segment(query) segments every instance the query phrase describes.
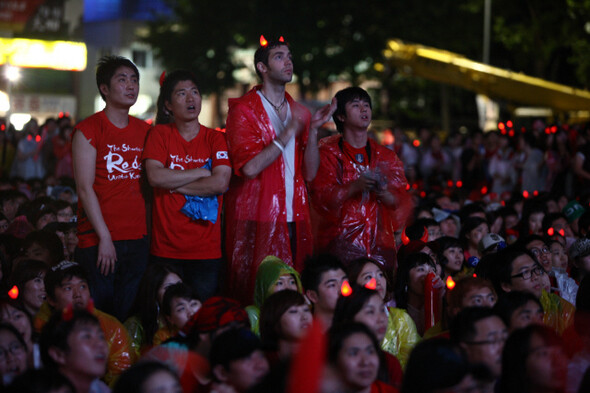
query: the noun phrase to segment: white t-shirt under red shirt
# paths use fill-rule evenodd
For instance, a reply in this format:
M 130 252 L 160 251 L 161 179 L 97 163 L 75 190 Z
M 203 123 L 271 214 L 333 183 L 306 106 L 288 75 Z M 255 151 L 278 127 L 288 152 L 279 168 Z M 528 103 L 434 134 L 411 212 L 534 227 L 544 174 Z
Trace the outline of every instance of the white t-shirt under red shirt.
M 112 124 L 103 110 L 78 123 L 75 128 L 77 132 L 82 132 L 91 145 L 96 149 L 96 157 L 95 178 L 93 187 L 98 199 L 102 215 L 111 235 L 112 241 L 140 239 L 147 234 L 145 204 L 140 188 L 141 164 L 141 157 L 147 132 L 150 127 L 146 122 L 130 116 L 128 125 L 121 129 Z M 79 248 L 86 248 L 98 244 L 98 237 L 79 201 L 78 216 L 78 226 Z
M 180 211 L 187 200 L 183 194 L 167 189 L 154 187 L 154 194 L 152 222 L 151 254 L 159 257 L 175 259 L 216 259 L 221 257 L 221 222 L 220 215 L 222 204 L 222 195 L 217 196 L 219 204 L 217 220 L 215 224 L 205 220 L 193 220 Z M 149 133 L 146 141 L 142 159 L 152 159 L 160 162 L 167 168 L 175 170 L 183 170 L 203 167 L 208 159 L 212 159 L 212 168 L 221 165 L 231 166 L 229 158 L 225 134 L 201 125 L 197 136 L 190 141 L 186 141 L 180 134 L 174 124 L 156 125 Z

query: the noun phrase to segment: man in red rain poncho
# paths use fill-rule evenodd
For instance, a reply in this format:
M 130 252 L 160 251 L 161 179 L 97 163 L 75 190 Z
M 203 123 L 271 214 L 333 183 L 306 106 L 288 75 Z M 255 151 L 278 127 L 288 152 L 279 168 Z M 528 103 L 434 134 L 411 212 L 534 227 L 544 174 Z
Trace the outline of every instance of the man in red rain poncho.
M 270 42 L 261 37 L 261 45 L 255 53 L 254 61 L 257 74 L 262 80 L 262 85 L 257 86 L 240 98 L 230 99 L 226 135 L 234 172 L 226 198 L 226 245 L 229 264 L 229 280 L 228 285 L 231 295 L 245 304 L 251 303 L 257 266 L 267 255 L 273 255 L 301 271 L 303 261 L 312 251 L 313 245 L 305 181 L 313 181 L 319 164 L 317 141 L 317 128 L 327 121 L 334 111 L 335 106 L 327 106 L 318 111 L 312 118 L 308 110 L 296 102 L 285 91 L 285 85 L 292 80 L 293 64 L 288 44 L 282 39 Z
M 345 263 L 359 257 L 366 256 L 372 257 L 390 269 L 396 265 L 396 253 L 394 233 L 397 229 L 403 227 L 412 207 L 410 196 L 406 191 L 407 182 L 405 176 L 402 162 L 393 151 L 382 146 L 368 137 L 368 130 L 372 117 L 372 106 L 370 96 L 362 89 L 355 86 L 340 91 L 336 94 L 337 108 L 333 117 L 340 134 L 323 139 L 320 144 L 320 166 L 311 188 L 312 205 L 319 215 L 316 240 L 318 252 L 328 252 L 337 256 Z

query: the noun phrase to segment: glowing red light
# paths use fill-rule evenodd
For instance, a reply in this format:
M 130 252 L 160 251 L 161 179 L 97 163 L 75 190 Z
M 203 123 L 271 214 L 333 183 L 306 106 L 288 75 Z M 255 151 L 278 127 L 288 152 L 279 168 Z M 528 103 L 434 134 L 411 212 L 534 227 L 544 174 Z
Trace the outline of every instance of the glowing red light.
M 260 38 L 260 46 L 265 47 L 268 45 L 268 41 L 265 39 L 263 35 L 261 35 Z
M 405 228 L 404 229 L 401 236 L 402 243 L 405 245 L 409 244 L 410 240 L 408 236 L 406 235 Z
M 510 128 L 514 127 L 513 126 L 513 122 L 510 120 L 509 119 L 506 123 L 506 125 Z
M 548 127 L 546 128 L 545 129 L 545 134 L 550 134 L 551 132 L 551 131 Z
M 461 188 L 463 184 L 461 180 L 458 180 L 456 183 L 456 187 L 459 188 Z
M 418 189 L 418 184 L 416 183 L 415 182 L 412 186 L 413 189 Z
M 30 141 L 33 139 L 32 136 L 33 135 L 27 135 L 27 140 Z
M 477 276 L 477 274 L 473 273 L 473 277 L 476 278 Z
M 525 133 L 526 132 L 526 128 L 525 127 L 521 127 L 521 133 Z
M 555 125 L 551 127 L 551 133 L 556 133 L 558 129 L 557 126 L 555 126 Z
M 449 187 L 453 187 L 454 184 L 452 180 L 448 180 L 447 182 L 447 186 Z
M 453 290 L 456 284 L 451 276 L 448 276 L 446 280 L 446 285 L 449 290 Z
M 19 294 L 19 290 L 17 286 L 15 284 L 8 292 L 8 296 L 12 299 L 17 299 L 17 298 Z
M 536 190 L 534 190 L 533 194 L 534 196 L 538 196 L 539 192 Z
M 374 290 L 376 289 L 377 283 L 376 279 L 374 277 L 370 279 L 365 285 L 366 288 Z
M 420 142 L 419 140 L 414 140 L 412 143 L 414 147 L 419 147 L 421 143 Z
M 525 198 L 529 198 L 529 192 L 525 190 L 524 192 L 523 190 L 523 197 Z
M 407 184 L 406 186 L 406 190 L 410 190 L 411 187 L 410 184 Z
M 5 131 L 6 129 L 6 127 L 3 123 L 0 127 L 0 131 Z
M 505 129 L 502 129 L 501 132 L 502 135 L 506 135 L 507 133 Z
M 426 196 L 426 192 L 425 191 L 421 191 L 420 193 L 420 197 L 423 198 Z
M 558 231 L 561 236 L 564 237 L 565 237 L 565 233 L 564 229 L 561 229 Z
M 279 39 L 279 42 L 284 42 L 284 39 L 282 35 Z
M 509 137 L 514 137 L 515 133 L 514 134 L 514 130 L 510 130 L 509 133 Z
M 341 292 L 342 296 L 350 296 L 352 293 L 352 289 L 348 281 L 346 280 L 342 282 L 341 288 Z
M 35 140 L 37 143 L 41 141 L 41 137 L 42 136 L 38 135 L 36 137 L 35 135 Z
M 146 119 L 145 122 L 150 125 L 154 124 L 153 123 L 153 119 Z
M 505 128 L 505 124 L 501 122 L 499 124 L 498 122 L 498 127 L 500 130 L 504 130 Z
M 487 194 L 488 190 L 489 189 L 485 186 L 483 186 L 480 191 L 481 191 L 482 196 L 483 195 Z
M 58 116 L 59 118 L 63 118 L 64 117 L 64 113 L 60 111 Z
M 547 231 L 548 236 L 553 236 L 554 234 L 554 228 L 552 227 L 550 227 Z

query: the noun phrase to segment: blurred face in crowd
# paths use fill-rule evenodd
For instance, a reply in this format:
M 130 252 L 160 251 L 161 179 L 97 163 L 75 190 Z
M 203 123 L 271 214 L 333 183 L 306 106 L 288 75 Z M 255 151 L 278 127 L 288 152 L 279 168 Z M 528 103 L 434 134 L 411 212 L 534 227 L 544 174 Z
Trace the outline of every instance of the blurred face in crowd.
M 354 317 L 354 321 L 364 323 L 375 335 L 380 343 L 385 336 L 387 329 L 388 321 L 388 317 L 385 310 L 385 306 L 382 298 L 377 293 L 376 295 L 371 296 L 358 313 Z
M 34 242 L 31 246 L 24 250 L 24 253 L 27 258 L 42 261 L 48 264 L 52 263 L 52 259 L 50 250 L 38 243 Z
M 317 291 L 308 291 L 308 297 L 314 304 L 314 310 L 321 310 L 327 312 L 333 312 L 340 293 L 342 284 L 347 278 L 346 273 L 341 269 L 336 269 L 325 272 L 321 275 L 320 283 Z
M 547 272 L 551 271 L 552 266 L 551 253 L 549 248 L 543 241 L 539 240 L 534 240 L 526 245 L 526 248 L 536 257 L 538 261 L 544 269 Z
M 255 350 L 249 355 L 243 358 L 231 361 L 227 369 L 220 366 L 216 367 L 216 374 L 218 378 L 235 389 L 237 393 L 246 391 L 261 381 L 269 371 L 269 363 L 261 350 Z
M 363 286 L 367 283 L 374 278 L 376 281 L 376 291 L 378 292 L 382 299 L 384 299 L 386 294 L 387 286 L 386 278 L 382 270 L 376 265 L 368 261 L 363 267 L 357 279 L 357 284 Z
M 183 281 L 181 279 L 177 274 L 173 273 L 168 273 L 158 290 L 157 299 L 158 297 L 158 304 L 162 304 L 164 294 L 167 288 L 175 284 L 180 283 Z
M 496 378 L 501 375 L 501 360 L 503 347 L 508 335 L 506 327 L 502 321 L 498 316 L 490 316 L 490 317 L 482 319 L 475 323 L 476 335 L 470 340 L 460 344 L 466 351 L 469 362 L 474 364 L 479 363 L 485 364 Z
M 463 249 L 458 247 L 450 247 L 443 251 L 443 254 L 447 260 L 445 267 L 446 270 L 453 273 L 460 271 L 463 265 L 464 257 Z
M 48 298 L 48 303 L 58 310 L 64 310 L 68 305 L 73 304 L 74 309 L 85 309 L 90 299 L 90 293 L 88 283 L 84 279 L 74 276 L 73 277 L 64 279 L 54 290 L 54 299 Z
M 472 246 L 476 248 L 482 238 L 489 233 L 489 229 L 487 223 L 482 223 L 468 233 L 466 236 Z
M 531 214 L 528 219 L 529 230 L 531 234 L 542 235 L 542 221 L 544 217 L 544 213 L 542 212 L 538 212 Z
M 564 247 L 558 242 L 552 242 L 550 247 L 551 255 L 551 262 L 553 267 L 565 270 L 568 266 L 568 257 Z
M 422 296 L 424 295 L 424 281 L 427 276 L 429 272 L 434 272 L 433 267 L 427 264 L 423 264 L 414 267 L 410 269 L 409 274 L 408 292 L 410 292 L 415 295 Z
M 360 391 L 367 388 L 376 380 L 379 364 L 378 349 L 374 347 L 372 340 L 365 333 L 354 333 L 345 339 L 337 357 L 337 368 L 346 385 L 355 391 Z
M 26 342 L 32 342 L 32 328 L 31 321 L 27 315 L 22 311 L 6 303 L 2 308 L 0 316 L 0 321 L 11 325 L 19 332 Z
M 542 287 L 542 277 L 545 273 L 544 269 L 528 255 L 524 254 L 518 257 L 512 262 L 511 279 L 509 284 L 503 283 L 501 284 L 504 290 L 508 292 L 512 290 L 517 290 L 531 293 L 537 297 L 541 297 Z
M 33 310 L 38 311 L 43 303 L 46 299 L 46 294 L 44 282 L 45 272 L 40 272 L 38 276 L 26 282 L 22 290 L 23 300 L 24 303 L 27 308 Z
M 302 339 L 311 325 L 312 319 L 312 314 L 308 304 L 304 304 L 300 305 L 296 305 L 292 306 L 280 316 L 280 323 L 281 339 L 288 341 L 294 341 L 296 342 Z
M 295 278 L 290 274 L 284 274 L 286 275 L 281 275 L 273 287 L 273 293 L 283 290 L 290 289 L 288 290 L 298 291 L 297 284 Z
M 457 224 L 455 220 L 451 217 L 448 218 L 440 222 L 440 226 L 441 232 L 443 236 L 447 236 L 456 237 L 458 232 Z
M 567 374 L 567 358 L 562 348 L 558 345 L 551 345 L 545 342 L 544 339 L 537 334 L 533 334 L 530 343 L 530 349 L 526 361 L 526 376 L 532 391 L 542 391 L 553 392 L 564 391 Z
M 438 225 L 434 226 L 431 226 L 427 227 L 428 235 L 428 239 L 429 241 L 433 241 L 443 236 L 441 231 L 441 227 Z
M 71 206 L 70 206 L 58 211 L 56 215 L 57 221 L 58 222 L 69 222 L 73 220 L 74 214 L 73 210 Z
M 176 297 L 171 300 L 170 311 L 171 309 L 170 316 L 167 316 L 167 320 L 174 326 L 180 330 L 201 307 L 201 303 L 199 300 L 187 298 Z
M 528 326 L 532 324 L 543 324 L 543 319 L 544 313 L 542 307 L 537 302 L 530 300 L 522 306 L 516 309 L 512 314 L 510 318 L 510 329 L 511 331 L 523 328 Z
M 48 213 L 43 215 L 37 220 L 36 227 L 37 231 L 42 229 L 48 224 L 56 221 L 56 215 L 53 213 Z
M 497 300 L 495 295 L 489 287 L 485 286 L 483 287 L 475 287 L 469 290 L 465 295 L 462 301 L 462 305 L 464 308 L 469 307 L 488 307 L 490 308 L 494 306 Z
M 0 331 L 0 376 L 5 380 L 10 380 L 26 371 L 27 367 L 27 353 L 26 349 L 18 339 L 12 332 L 2 328 Z
M 153 374 L 145 380 L 142 386 L 141 391 L 143 393 L 182 393 L 183 391 L 179 381 L 177 377 L 170 372 L 162 370 Z

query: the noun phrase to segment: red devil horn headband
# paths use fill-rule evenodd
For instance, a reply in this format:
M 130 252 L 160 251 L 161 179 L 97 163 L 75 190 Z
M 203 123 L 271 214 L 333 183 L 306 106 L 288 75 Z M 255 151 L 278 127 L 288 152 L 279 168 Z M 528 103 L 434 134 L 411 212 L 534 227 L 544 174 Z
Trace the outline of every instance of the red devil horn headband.
M 262 47 L 266 47 L 268 45 L 268 41 L 266 39 L 262 34 L 260 37 L 260 46 Z

